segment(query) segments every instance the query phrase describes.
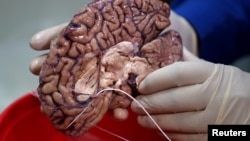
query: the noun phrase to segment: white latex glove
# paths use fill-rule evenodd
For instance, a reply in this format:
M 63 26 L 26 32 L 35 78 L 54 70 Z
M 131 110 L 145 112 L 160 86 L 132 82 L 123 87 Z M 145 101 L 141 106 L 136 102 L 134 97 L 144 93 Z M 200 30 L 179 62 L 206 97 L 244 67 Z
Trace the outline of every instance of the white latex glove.
M 170 15 L 170 19 L 171 23 L 169 27 L 164 30 L 163 33 L 167 31 L 168 30 L 172 29 L 178 32 L 180 35 L 182 39 L 183 45 L 191 52 L 197 56 L 198 56 L 198 41 L 196 33 L 194 29 L 188 21 L 183 17 L 179 15 L 172 10 L 171 9 Z
M 214 64 L 197 58 L 185 49 L 184 51 L 184 62 L 177 62 L 153 72 L 146 77 L 139 86 L 139 91 L 143 93 L 142 95 L 137 97 L 137 99 L 148 111 L 172 140 L 189 141 L 198 141 L 207 140 L 207 124 L 249 124 L 250 122 L 250 74 L 242 71 L 236 67 L 219 64 Z M 155 126 L 142 110 L 134 101 L 131 106 L 134 111 L 139 114 L 138 119 L 139 124 L 145 127 L 151 128 L 155 128 Z
M 59 34 L 59 32 L 69 23 L 65 23 L 58 25 L 41 31 L 33 35 L 33 36 L 30 41 L 30 47 L 35 50 L 41 51 L 42 50 L 49 50 L 51 41 L 56 38 Z M 30 64 L 30 70 L 34 75 L 38 75 L 41 69 L 41 67 L 46 58 L 47 54 L 43 54 L 32 60 L 32 62 Z

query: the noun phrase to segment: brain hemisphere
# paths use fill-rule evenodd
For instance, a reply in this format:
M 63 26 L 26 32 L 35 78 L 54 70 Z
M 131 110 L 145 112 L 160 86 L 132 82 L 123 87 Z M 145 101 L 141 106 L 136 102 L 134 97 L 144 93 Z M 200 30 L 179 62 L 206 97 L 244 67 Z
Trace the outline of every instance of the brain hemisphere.
M 158 37 L 159 33 L 170 24 L 168 17 L 170 12 L 167 4 L 157 0 L 97 0 L 88 4 L 75 14 L 68 26 L 62 31 L 57 39 L 51 43 L 51 48 L 48 56 L 42 68 L 40 75 L 40 84 L 37 90 L 41 101 L 42 110 L 52 122 L 56 129 L 60 130 L 69 135 L 78 136 L 82 134 L 99 122 L 108 109 L 113 109 L 119 107 L 126 108 L 131 102 L 128 98 L 113 91 L 108 91 L 100 95 L 96 95 L 99 91 L 109 87 L 114 88 L 121 89 L 131 94 L 138 94 L 136 87 L 147 74 L 159 68 L 180 60 L 182 52 L 179 34 L 173 31 L 168 32 Z M 80 113 L 81 115 L 76 118 Z

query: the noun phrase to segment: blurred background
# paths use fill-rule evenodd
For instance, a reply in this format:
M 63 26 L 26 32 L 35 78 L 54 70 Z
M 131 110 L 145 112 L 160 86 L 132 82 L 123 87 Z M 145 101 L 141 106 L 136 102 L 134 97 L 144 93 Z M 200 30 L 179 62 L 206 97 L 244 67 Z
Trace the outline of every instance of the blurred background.
M 69 21 L 76 12 L 80 10 L 89 0 L 76 0 L 72 1 L 66 0 L 0 0 L 0 68 L 0 112 L 15 100 L 26 93 L 31 91 L 35 89 L 38 85 L 38 77 L 33 75 L 29 71 L 29 64 L 33 58 L 45 52 L 40 52 L 32 50 L 29 45 L 30 38 L 37 32 L 50 27 Z M 245 71 L 250 71 L 250 57 L 246 57 L 234 63 Z
M 12 102 L 22 95 L 35 89 L 38 85 L 38 77 L 30 73 L 29 68 L 29 64 L 32 59 L 41 54 L 46 52 L 40 52 L 30 49 L 29 42 L 33 34 L 37 33 L 39 31 L 59 24 L 65 22 L 69 21 L 76 12 L 84 5 L 89 1 L 87 0 L 76 0 L 72 1 L 66 0 L 0 0 L 0 113 L 7 106 Z

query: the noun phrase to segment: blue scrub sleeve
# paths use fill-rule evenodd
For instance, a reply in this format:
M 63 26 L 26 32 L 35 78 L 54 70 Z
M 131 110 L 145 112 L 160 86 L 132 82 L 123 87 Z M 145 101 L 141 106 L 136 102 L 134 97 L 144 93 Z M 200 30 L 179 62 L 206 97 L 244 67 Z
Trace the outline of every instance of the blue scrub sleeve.
M 215 63 L 219 63 L 230 64 L 234 61 L 240 57 L 245 55 L 250 54 L 250 0 L 174 0 L 169 6 L 177 13 L 187 19 L 197 32 L 199 43 L 199 49 L 200 57 L 204 59 Z

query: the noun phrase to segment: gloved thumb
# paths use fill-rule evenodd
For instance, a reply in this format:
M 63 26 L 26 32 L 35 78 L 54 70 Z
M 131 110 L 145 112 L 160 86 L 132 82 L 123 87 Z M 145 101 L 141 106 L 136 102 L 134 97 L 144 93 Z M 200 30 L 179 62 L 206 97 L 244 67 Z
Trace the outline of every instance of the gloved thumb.
M 180 15 L 179 15 L 172 10 L 171 10 L 170 14 L 170 18 L 169 16 L 171 22 L 170 26 L 165 29 L 162 33 L 164 33 L 169 30 L 174 30 L 178 32 L 182 38 L 182 42 L 184 46 L 193 53 L 193 54 L 198 55 L 198 51 L 197 49 L 198 45 L 197 36 L 195 31 L 191 24 L 185 18 Z
M 138 86 L 138 90 L 139 90 L 141 94 L 150 94 L 161 91 L 165 89 L 187 85 L 193 85 L 193 83 L 199 84 L 200 83 L 204 82 L 211 74 L 213 70 L 214 66 L 214 64 L 204 61 L 198 58 L 190 52 L 184 47 L 183 48 L 183 61 L 177 62 L 174 63 L 154 71 L 147 75 Z
M 193 54 L 184 46 L 183 47 L 183 61 L 201 61 L 198 57 Z

